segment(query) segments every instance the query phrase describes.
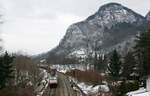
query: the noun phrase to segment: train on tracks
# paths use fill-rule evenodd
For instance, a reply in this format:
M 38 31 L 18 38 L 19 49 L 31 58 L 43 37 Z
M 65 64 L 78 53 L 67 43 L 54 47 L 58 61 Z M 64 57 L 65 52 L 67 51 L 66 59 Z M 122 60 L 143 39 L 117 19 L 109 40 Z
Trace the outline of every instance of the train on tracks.
M 52 89 L 54 86 L 56 88 L 58 84 L 57 73 L 57 72 L 56 68 L 49 68 L 49 85 Z

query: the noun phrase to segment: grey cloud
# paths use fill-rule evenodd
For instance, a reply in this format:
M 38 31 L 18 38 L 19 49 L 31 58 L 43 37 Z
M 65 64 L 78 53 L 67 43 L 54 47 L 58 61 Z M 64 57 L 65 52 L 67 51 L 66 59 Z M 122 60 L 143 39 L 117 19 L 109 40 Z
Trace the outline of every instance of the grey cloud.
M 143 15 L 145 15 L 150 9 L 149 5 L 150 1 L 146 0 L 142 0 L 144 2 L 141 2 L 141 0 L 108 0 L 2 0 L 3 2 L 6 6 L 11 12 L 10 13 L 18 16 L 22 15 L 26 16 L 30 16 L 34 15 L 34 14 L 37 10 L 46 11 L 44 12 L 48 13 L 46 17 L 47 18 L 48 16 L 53 18 L 57 12 L 61 12 L 75 14 L 73 15 L 79 16 L 83 16 L 87 17 L 92 14 L 96 12 L 99 8 L 102 5 L 111 2 L 118 2 L 128 7 L 133 9 L 133 10 L 142 14 Z M 15 13 L 12 13 L 13 12 Z

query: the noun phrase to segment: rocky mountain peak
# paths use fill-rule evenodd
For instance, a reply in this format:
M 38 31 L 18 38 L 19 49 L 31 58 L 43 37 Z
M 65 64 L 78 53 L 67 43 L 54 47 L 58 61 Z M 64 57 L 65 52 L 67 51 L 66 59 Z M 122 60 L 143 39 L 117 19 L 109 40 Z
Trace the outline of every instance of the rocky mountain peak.
M 96 13 L 88 17 L 86 20 L 76 23 L 73 24 L 67 29 L 66 34 L 57 47 L 54 50 L 50 51 L 58 54 L 61 53 L 73 54 L 76 53 L 85 53 L 85 54 L 89 52 L 98 51 L 103 53 L 104 52 L 109 52 L 113 50 L 114 48 L 119 50 L 123 50 L 128 43 L 128 46 L 135 45 L 133 44 L 129 45 L 129 43 L 134 42 L 134 39 L 133 39 L 139 31 L 138 29 L 137 31 L 137 27 L 141 25 L 145 22 L 145 17 L 142 16 L 128 8 L 123 6 L 123 5 L 116 3 L 111 3 L 101 6 L 99 9 Z
M 146 20 L 149 21 L 150 21 L 150 10 L 146 16 Z
M 100 7 L 99 10 L 100 11 L 104 10 L 102 11 L 106 10 L 108 11 L 121 9 L 124 7 L 120 4 L 118 3 L 109 3 L 107 4 L 106 4 Z
M 93 15 L 86 19 L 91 22 L 95 21 L 96 22 L 101 22 L 97 24 L 100 25 L 105 25 L 109 28 L 111 28 L 114 24 L 119 23 L 125 22 L 128 23 L 138 23 L 136 22 L 141 23 L 143 21 L 144 17 L 136 13 L 130 9 L 126 7 L 123 6 L 123 5 L 116 3 L 110 3 L 106 4 L 100 7 L 98 11 Z
M 123 6 L 123 5 L 116 3 L 109 3 L 107 4 L 106 4 L 100 7 L 97 13 L 98 14 L 101 16 L 103 16 L 107 14 L 111 15 L 116 14 L 120 15 L 117 13 L 125 14 L 123 15 L 128 15 L 128 13 L 132 12 L 130 13 L 134 13 L 131 9 L 127 9 L 129 8 Z

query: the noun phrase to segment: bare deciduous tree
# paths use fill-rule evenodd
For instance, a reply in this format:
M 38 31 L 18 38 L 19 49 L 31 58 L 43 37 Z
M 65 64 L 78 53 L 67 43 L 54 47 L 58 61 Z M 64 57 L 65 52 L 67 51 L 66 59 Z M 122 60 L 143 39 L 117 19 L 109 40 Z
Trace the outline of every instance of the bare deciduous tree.
M 31 84 L 35 85 L 38 81 L 39 79 L 37 78 L 41 78 L 39 76 L 40 71 L 37 65 L 38 64 L 35 64 L 33 60 L 26 56 L 20 55 L 16 55 L 16 57 L 13 62 L 13 63 L 15 67 L 15 74 L 14 72 L 15 76 L 15 84 L 18 85 L 22 85 L 20 86 L 25 87 L 30 84 Z

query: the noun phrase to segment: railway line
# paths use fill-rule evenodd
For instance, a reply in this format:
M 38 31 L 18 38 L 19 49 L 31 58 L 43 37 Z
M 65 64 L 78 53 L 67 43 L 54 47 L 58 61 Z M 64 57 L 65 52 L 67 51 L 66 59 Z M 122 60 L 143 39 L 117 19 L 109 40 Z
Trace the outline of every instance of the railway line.
M 73 91 L 70 85 L 69 81 L 65 75 L 61 73 L 58 73 L 58 84 L 57 88 L 50 88 L 49 85 L 45 91 L 42 96 L 76 96 L 74 95 L 73 95 Z
M 69 81 L 68 81 L 67 77 L 60 73 L 59 74 L 60 79 L 62 86 L 61 85 L 62 88 L 60 89 L 63 89 L 62 92 L 63 95 L 60 96 L 72 96 L 73 94 L 71 89 L 69 85 Z
M 50 96 L 56 96 L 56 88 L 52 88 L 51 90 L 50 88 L 49 95 Z
M 43 95 L 44 96 L 57 96 L 56 93 L 56 88 L 52 88 L 48 87 L 45 91 Z

